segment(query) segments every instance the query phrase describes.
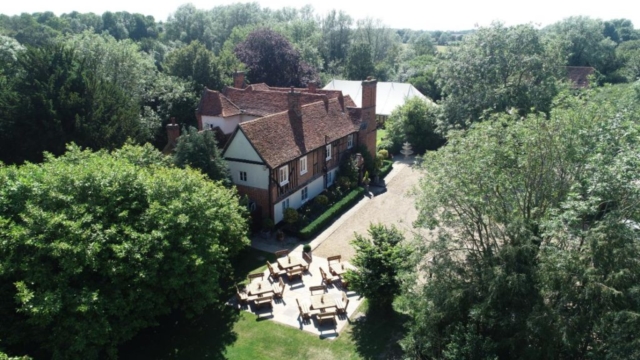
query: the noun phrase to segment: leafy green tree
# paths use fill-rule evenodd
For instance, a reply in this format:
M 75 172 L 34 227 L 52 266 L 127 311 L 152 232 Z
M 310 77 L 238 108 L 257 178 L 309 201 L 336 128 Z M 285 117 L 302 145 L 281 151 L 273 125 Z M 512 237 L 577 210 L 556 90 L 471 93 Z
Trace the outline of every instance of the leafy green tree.
M 409 356 L 416 358 L 518 358 L 522 359 L 631 358 L 638 355 L 638 342 L 634 334 L 640 324 L 634 315 L 640 308 L 637 286 L 640 268 L 636 260 L 640 253 L 640 248 L 634 228 L 640 218 L 640 190 L 634 185 L 638 180 L 636 148 L 639 140 L 637 93 L 631 89 L 623 92 L 587 94 L 585 99 L 562 95 L 549 118 L 533 113 L 523 120 L 509 115 L 496 116 L 493 120 L 473 125 L 470 130 L 450 133 L 447 146 L 427 154 L 423 163 L 424 173 L 417 196 L 418 218 L 416 225 L 437 230 L 437 238 L 429 244 L 417 241 L 419 272 L 405 274 L 402 305 L 412 318 L 403 345 Z
M 385 124 L 388 139 L 392 142 L 390 150 L 393 153 L 398 153 L 405 141 L 409 142 L 415 152 L 421 154 L 428 150 L 436 150 L 444 144 L 444 139 L 437 128 L 439 112 L 437 105 L 428 102 L 420 98 L 415 97 L 406 101 L 403 105 L 396 108 L 391 114 Z
M 430 34 L 426 33 L 423 33 L 418 36 L 412 39 L 411 44 L 416 56 L 432 55 L 436 55 L 436 49 L 432 38 Z
M 205 86 L 211 89 L 216 89 L 220 90 L 223 86 L 220 71 L 218 67 L 217 60 L 213 52 L 207 50 L 203 44 L 196 40 L 187 46 L 173 51 L 167 55 L 165 62 L 166 69 L 169 74 L 194 82 L 197 90 L 201 91 Z
M 395 298 L 400 292 L 400 283 L 397 275 L 404 267 L 406 259 L 410 250 L 402 244 L 404 236 L 395 226 L 387 227 L 381 224 L 372 224 L 368 230 L 369 238 L 356 234 L 352 243 L 356 250 L 356 255 L 351 261 L 358 271 L 348 271 L 345 276 L 351 288 L 368 299 L 370 308 L 390 313 Z
M 72 145 L 63 157 L 48 156 L 43 164 L 0 168 L 0 238 L 4 244 L 0 250 L 0 290 L 2 297 L 0 335 L 9 345 L 32 344 L 51 352 L 53 358 L 80 358 L 91 359 L 116 356 L 115 347 L 146 327 L 154 325 L 158 317 L 176 309 L 191 315 L 199 313 L 207 306 L 222 304 L 224 291 L 219 284 L 230 275 L 229 259 L 247 245 L 244 211 L 235 192 L 208 180 L 196 172 L 158 165 L 159 154 L 141 163 L 137 156 L 154 150 L 127 147 L 114 153 L 83 151 Z
M 601 20 L 588 18 L 583 16 L 576 17 L 570 17 L 551 25 L 545 29 L 548 35 L 556 38 L 564 43 L 567 57 L 567 65 L 572 66 L 592 66 L 606 76 L 617 68 L 615 60 L 615 50 L 616 42 L 604 36 L 604 25 Z
M 351 46 L 349 50 L 349 54 L 346 67 L 346 75 L 349 80 L 364 80 L 369 76 L 374 76 L 375 68 L 372 60 L 371 49 L 369 45 L 364 43 L 358 43 Z
M 186 132 L 179 137 L 175 151 L 173 155 L 175 165 L 182 168 L 188 166 L 201 171 L 208 176 L 211 180 L 222 181 L 225 185 L 230 186 L 231 182 L 231 177 L 226 163 L 221 155 L 214 133 L 210 131 L 205 131 L 199 132 L 195 127 L 189 127 Z
M 284 36 L 268 28 L 261 28 L 250 33 L 244 41 L 236 46 L 235 53 L 239 60 L 245 64 L 249 70 L 248 79 L 255 84 L 263 82 L 271 86 L 292 86 L 303 87 L 310 81 L 318 79 L 316 71 L 303 61 L 299 53 Z
M 320 25 L 322 33 L 322 40 L 321 53 L 324 60 L 325 70 L 337 66 L 346 62 L 350 42 L 351 44 L 353 18 L 343 11 L 337 11 L 333 9 L 326 14 L 320 21 Z
M 491 113 L 515 110 L 520 115 L 533 111 L 550 112 L 551 102 L 556 93 L 556 84 L 563 62 L 559 54 L 544 42 L 537 30 L 530 25 L 522 25 L 507 27 L 499 23 L 494 23 L 490 27 L 480 28 L 473 34 L 465 37 L 459 46 L 453 47 L 442 55 L 437 75 L 445 98 L 443 104 L 445 126 L 465 128 L 482 119 L 485 112 Z

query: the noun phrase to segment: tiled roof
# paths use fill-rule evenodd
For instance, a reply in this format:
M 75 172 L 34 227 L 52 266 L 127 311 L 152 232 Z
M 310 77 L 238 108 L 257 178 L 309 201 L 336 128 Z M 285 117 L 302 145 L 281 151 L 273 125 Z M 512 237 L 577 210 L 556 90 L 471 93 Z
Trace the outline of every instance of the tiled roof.
M 299 119 L 294 113 L 287 111 L 242 123 L 238 126 L 258 152 L 271 168 L 275 168 L 304 154 L 323 146 L 327 143 L 357 131 L 359 124 L 359 119 L 353 120 L 348 111 L 344 113 L 343 108 L 338 99 L 331 99 L 325 107 L 325 102 L 317 102 L 302 106 L 302 115 Z
M 216 91 L 205 88 L 201 97 L 200 102 L 196 111 L 196 115 L 202 115 L 227 117 L 240 114 L 241 110 L 224 96 L 220 93 Z
M 566 68 L 567 72 L 567 76 L 571 83 L 574 88 L 585 88 L 589 86 L 589 81 L 588 76 L 592 75 L 595 71 L 595 68 L 591 67 L 587 67 L 567 66 Z
M 253 85 L 244 89 L 239 89 L 230 87 L 226 87 L 223 91 L 224 95 L 234 104 L 248 114 L 259 116 L 265 116 L 288 110 L 288 94 L 286 91 L 262 90 L 254 90 Z M 327 102 L 328 99 L 326 95 L 322 94 L 302 93 L 300 99 L 301 106 L 302 105 L 318 102 Z

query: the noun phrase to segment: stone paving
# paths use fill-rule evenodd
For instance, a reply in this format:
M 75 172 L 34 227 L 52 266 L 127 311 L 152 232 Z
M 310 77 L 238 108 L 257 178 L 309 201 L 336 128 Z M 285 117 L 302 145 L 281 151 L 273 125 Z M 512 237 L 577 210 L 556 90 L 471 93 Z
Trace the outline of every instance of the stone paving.
M 324 285 L 322 279 L 319 268 L 322 267 L 324 271 L 328 273 L 328 264 L 326 259 L 314 256 L 309 268 L 309 272 L 304 273 L 302 277 L 297 277 L 291 282 L 286 275 L 281 276 L 285 285 L 285 291 L 282 299 L 274 299 L 272 307 L 264 306 L 258 309 L 249 300 L 249 304 L 242 306 L 232 299 L 233 305 L 258 315 L 259 319 L 268 319 L 318 335 L 322 338 L 335 338 L 346 325 L 363 300 L 361 296 L 352 291 L 345 291 L 349 300 L 346 315 L 336 315 L 336 323 L 325 322 L 320 326 L 315 316 L 311 316 L 311 321 L 303 321 L 299 314 L 296 300 L 311 306 L 310 286 Z M 339 299 L 344 291 L 339 280 L 336 284 L 327 286 L 326 296 Z M 271 284 L 276 283 L 270 278 L 268 268 L 264 278 Z M 292 252 L 290 256 L 302 256 L 301 252 Z M 278 265 L 272 264 L 276 270 Z

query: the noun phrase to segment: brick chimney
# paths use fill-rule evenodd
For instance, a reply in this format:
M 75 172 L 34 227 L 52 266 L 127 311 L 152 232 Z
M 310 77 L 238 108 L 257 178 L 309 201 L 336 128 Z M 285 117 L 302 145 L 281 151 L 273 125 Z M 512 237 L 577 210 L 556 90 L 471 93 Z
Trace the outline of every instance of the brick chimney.
M 171 123 L 167 124 L 166 129 L 167 129 L 168 143 L 169 144 L 173 146 L 175 146 L 177 138 L 180 136 L 180 132 L 179 125 L 175 123 L 175 117 L 171 117 Z
M 362 83 L 362 101 L 361 124 L 358 139 L 359 143 L 364 144 L 368 150 L 371 156 L 375 158 L 376 152 L 376 129 L 377 125 L 376 120 L 376 106 L 377 84 L 377 80 L 369 77 L 364 81 Z
M 293 86 L 292 85 L 291 90 L 288 94 L 288 104 L 289 112 L 294 114 L 299 118 L 300 118 L 302 114 L 301 107 L 301 100 L 300 102 L 301 93 L 299 92 L 295 92 L 295 90 Z
M 308 89 L 310 93 L 316 93 L 317 91 L 317 83 L 314 81 L 309 81 L 307 84 Z
M 245 73 L 242 71 L 235 71 L 233 75 L 234 87 L 239 89 L 243 89 L 245 84 L 244 85 L 245 77 Z

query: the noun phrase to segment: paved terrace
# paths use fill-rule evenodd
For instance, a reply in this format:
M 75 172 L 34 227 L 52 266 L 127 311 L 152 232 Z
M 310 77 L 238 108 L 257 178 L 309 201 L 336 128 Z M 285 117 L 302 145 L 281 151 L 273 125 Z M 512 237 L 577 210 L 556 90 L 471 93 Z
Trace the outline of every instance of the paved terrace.
M 281 299 L 275 297 L 271 307 L 265 306 L 257 309 L 250 300 L 247 305 L 241 306 L 236 300 L 232 300 L 233 305 L 258 315 L 259 319 L 268 319 L 318 335 L 322 338 L 335 338 L 345 326 L 361 303 L 363 298 L 352 291 L 345 291 L 349 300 L 346 314 L 337 314 L 335 323 L 325 321 L 321 326 L 315 316 L 311 316 L 311 320 L 304 320 L 300 317 L 296 300 L 311 306 L 311 294 L 309 290 L 310 286 L 324 285 L 319 269 L 322 265 L 323 271 L 328 272 L 328 264 L 327 259 L 314 256 L 307 272 L 300 277 L 295 277 L 292 282 L 285 274 L 281 276 L 285 285 L 285 290 Z M 337 280 L 336 284 L 327 286 L 327 291 L 324 295 L 327 302 L 332 302 L 326 297 L 340 299 L 345 290 Z M 269 276 L 269 270 L 265 269 L 264 278 L 271 285 L 276 282 Z M 302 251 L 292 252 L 291 256 L 301 257 Z M 315 296 L 321 292 L 314 292 Z M 276 270 L 278 265 L 273 264 Z

